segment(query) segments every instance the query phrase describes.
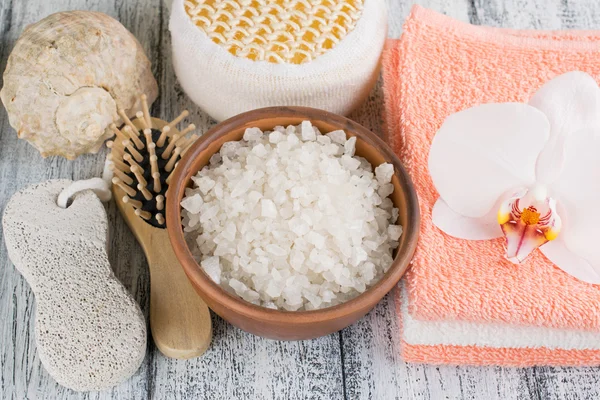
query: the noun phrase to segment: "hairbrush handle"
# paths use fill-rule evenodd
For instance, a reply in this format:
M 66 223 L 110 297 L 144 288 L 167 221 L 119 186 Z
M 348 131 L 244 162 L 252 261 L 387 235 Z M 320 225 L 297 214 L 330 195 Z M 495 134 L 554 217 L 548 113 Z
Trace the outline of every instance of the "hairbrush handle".
M 152 234 L 144 247 L 150 270 L 150 327 L 155 344 L 164 355 L 171 358 L 186 359 L 202 355 L 209 346 L 212 335 L 212 328 L 210 312 L 207 306 L 193 288 L 172 249 L 166 230 L 162 229 L 152 228 L 156 233 Z
M 141 245 L 144 251 L 148 262 L 150 274 L 150 325 L 153 339 L 159 350 L 167 357 L 182 359 L 186 359 L 202 355 L 209 346 L 212 336 L 212 326 L 210 312 L 206 304 L 195 291 L 174 253 L 169 240 L 167 230 L 151 226 L 135 214 L 133 207 L 122 202 L 124 192 L 120 188 L 113 186 L 115 201 L 123 217 Z

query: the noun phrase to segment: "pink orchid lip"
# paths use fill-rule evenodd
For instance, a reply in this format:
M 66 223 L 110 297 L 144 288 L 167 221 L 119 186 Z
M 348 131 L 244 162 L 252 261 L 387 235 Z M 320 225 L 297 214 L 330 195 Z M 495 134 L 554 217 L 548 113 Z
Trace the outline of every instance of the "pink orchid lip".
M 498 221 L 506 238 L 506 258 L 513 263 L 522 263 L 536 249 L 557 237 L 560 230 L 560 218 L 556 212 L 555 201 L 544 194 L 540 196 L 540 191 L 536 189 L 515 195 L 502 204 L 498 213 Z

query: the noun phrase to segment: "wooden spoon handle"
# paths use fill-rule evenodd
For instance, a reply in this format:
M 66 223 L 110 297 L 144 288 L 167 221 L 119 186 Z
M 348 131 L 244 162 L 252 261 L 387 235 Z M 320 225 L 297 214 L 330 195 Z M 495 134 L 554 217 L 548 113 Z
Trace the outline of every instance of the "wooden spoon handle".
M 145 246 L 150 272 L 150 325 L 154 341 L 159 350 L 167 357 L 182 359 L 186 359 L 202 355 L 209 346 L 212 336 L 212 328 L 210 312 L 207 306 L 196 292 L 186 276 L 173 251 L 167 235 L 166 230 L 154 230 L 150 242 Z

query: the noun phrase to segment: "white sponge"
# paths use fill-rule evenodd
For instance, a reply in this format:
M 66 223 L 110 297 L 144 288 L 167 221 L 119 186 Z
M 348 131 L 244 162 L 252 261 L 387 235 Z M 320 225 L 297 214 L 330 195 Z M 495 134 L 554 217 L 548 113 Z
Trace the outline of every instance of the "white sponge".
M 245 111 L 268 106 L 309 106 L 344 115 L 349 113 L 364 101 L 378 78 L 380 56 L 387 36 L 387 12 L 384 0 L 293 0 L 277 1 L 257 0 L 252 2 L 244 0 L 174 0 L 169 24 L 172 40 L 174 68 L 181 85 L 190 98 L 213 118 L 222 120 Z
M 104 207 L 96 195 L 90 190 L 76 195 L 68 209 L 57 206 L 58 194 L 73 182 L 66 180 L 52 180 L 26 188 L 13 195 L 6 207 L 3 220 L 4 235 L 9 257 L 31 286 L 36 298 L 36 319 L 35 330 L 38 354 L 42 363 L 51 376 L 62 385 L 75 390 L 102 390 L 113 386 L 130 377 L 139 367 L 145 355 L 146 343 L 146 326 L 144 317 L 136 302 L 113 274 L 106 254 L 107 232 L 107 219 Z

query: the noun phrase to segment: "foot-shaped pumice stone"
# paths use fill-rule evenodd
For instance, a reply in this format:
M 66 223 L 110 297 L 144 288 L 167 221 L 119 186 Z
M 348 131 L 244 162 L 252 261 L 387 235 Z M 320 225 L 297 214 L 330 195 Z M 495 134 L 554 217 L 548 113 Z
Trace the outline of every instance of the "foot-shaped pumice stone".
M 145 319 L 137 303 L 113 274 L 106 251 L 108 227 L 104 206 L 93 192 L 88 190 L 75 195 L 68 208 L 58 207 L 57 200 L 59 193 L 72 182 L 68 180 L 52 180 L 30 186 L 13 195 L 6 207 L 3 219 L 4 236 L 9 257 L 31 286 L 36 298 L 35 330 L 38 354 L 42 363 L 48 372 L 59 384 L 78 391 L 100 390 L 112 387 L 130 377 L 139 367 L 145 355 L 147 334 Z

